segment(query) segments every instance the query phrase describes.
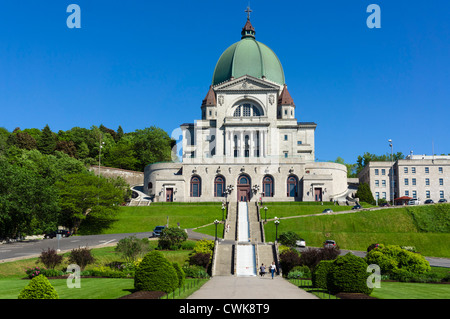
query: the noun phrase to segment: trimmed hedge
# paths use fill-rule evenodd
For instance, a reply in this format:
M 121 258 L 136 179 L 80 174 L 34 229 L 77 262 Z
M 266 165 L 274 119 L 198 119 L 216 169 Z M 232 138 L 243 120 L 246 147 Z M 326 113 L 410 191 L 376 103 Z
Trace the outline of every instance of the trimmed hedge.
M 38 275 L 32 279 L 28 285 L 19 293 L 18 299 L 59 299 L 57 292 L 44 275 Z
M 356 256 L 351 253 L 347 253 L 346 255 L 340 256 L 334 261 L 327 277 L 327 287 L 330 292 L 334 294 L 341 292 L 362 293 L 369 295 L 374 290 L 368 287 L 367 282 L 367 278 L 371 275 L 367 270 L 367 264 L 363 258 Z
M 172 264 L 177 274 L 178 280 L 178 286 L 176 287 L 181 287 L 183 285 L 185 278 L 185 274 L 181 267 L 180 266 L 177 262 L 173 262 Z
M 149 253 L 145 256 L 135 272 L 134 284 L 135 290 L 156 291 L 162 291 L 167 293 L 171 292 L 177 288 L 179 281 L 177 273 L 171 263 L 160 251 L 156 251 L 156 250 Z
M 312 283 L 313 287 L 318 288 L 327 289 L 327 280 L 330 270 L 333 266 L 334 260 L 323 260 L 319 262 L 319 263 L 315 268 L 312 274 Z

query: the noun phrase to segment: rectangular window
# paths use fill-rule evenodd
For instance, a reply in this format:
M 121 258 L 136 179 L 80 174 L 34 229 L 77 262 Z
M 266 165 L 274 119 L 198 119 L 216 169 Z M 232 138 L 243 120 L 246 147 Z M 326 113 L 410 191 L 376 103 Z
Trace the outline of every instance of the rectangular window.
M 429 199 L 430 199 L 431 195 L 429 190 L 427 191 L 426 192 L 426 198 Z
M 440 178 L 439 181 L 439 185 L 442 186 L 444 185 L 444 181 L 443 178 Z
M 428 186 L 430 185 L 430 181 L 429 178 L 426 178 L 425 181 L 425 185 Z
M 284 157 L 287 158 L 288 158 L 288 152 L 284 152 Z
M 404 181 L 404 185 L 407 186 L 409 185 L 409 182 L 407 178 L 405 178 Z
M 412 178 L 412 185 L 415 186 L 416 184 L 416 178 Z
M 377 200 L 381 197 L 380 196 L 379 192 L 377 192 L 376 191 L 375 196 Z
M 375 169 L 375 175 L 379 175 L 379 169 Z
M 441 175 L 443 172 L 443 167 L 439 167 L 438 170 Z
M 407 174 L 408 172 L 408 167 L 404 167 L 404 173 Z
M 407 190 L 405 190 L 405 196 L 409 196 L 409 191 Z
M 375 186 L 378 187 L 379 187 L 379 180 L 375 180 Z
M 416 169 L 417 168 L 413 167 L 412 166 L 411 171 L 414 175 L 416 173 Z
M 382 198 L 385 199 L 386 199 L 386 192 L 382 192 Z
M 413 190 L 412 192 L 412 196 L 413 198 L 417 198 L 417 191 Z
M 288 135 L 284 135 L 284 140 L 287 141 L 288 139 Z
M 444 192 L 442 189 L 440 192 L 440 199 L 444 199 Z
M 298 145 L 302 145 L 302 141 L 298 141 L 297 143 Z
M 382 186 L 385 187 L 386 187 L 386 180 L 382 180 Z
M 428 174 L 429 172 L 429 167 L 425 167 L 425 173 Z
M 382 175 L 386 175 L 386 170 L 384 169 L 382 169 L 381 172 Z

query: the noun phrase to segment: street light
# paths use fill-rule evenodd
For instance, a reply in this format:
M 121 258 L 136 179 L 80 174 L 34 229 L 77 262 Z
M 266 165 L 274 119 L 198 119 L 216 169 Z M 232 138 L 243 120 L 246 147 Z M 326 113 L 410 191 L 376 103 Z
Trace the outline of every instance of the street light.
M 214 222 L 215 226 L 215 241 L 217 241 L 218 240 L 217 235 L 217 226 L 220 222 L 216 219 Z
M 275 221 L 274 221 L 276 228 L 276 237 L 275 241 L 277 242 L 278 238 L 277 233 L 278 235 L 278 226 L 280 222 L 278 218 L 276 217 L 275 216 Z
M 222 209 L 221 207 L 222 211 L 222 221 L 224 221 L 224 215 L 225 209 L 225 205 L 222 205 Z
M 265 222 L 267 222 L 267 210 L 268 210 L 267 206 L 264 207 L 265 215 Z
M 392 141 L 390 138 L 388 141 L 391 149 L 391 178 L 390 193 L 391 193 L 390 197 L 391 201 L 391 204 L 394 205 L 394 201 L 393 186 L 394 179 L 393 172 L 393 146 Z

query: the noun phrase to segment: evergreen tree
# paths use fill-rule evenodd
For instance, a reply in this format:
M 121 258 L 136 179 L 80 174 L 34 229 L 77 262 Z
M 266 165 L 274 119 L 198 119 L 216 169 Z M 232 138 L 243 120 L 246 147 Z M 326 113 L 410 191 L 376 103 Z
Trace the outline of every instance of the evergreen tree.
M 56 140 L 52 132 L 47 124 L 42 131 L 42 133 L 40 139 L 38 143 L 38 150 L 42 153 L 48 155 L 53 154 L 56 148 Z
M 358 186 L 358 189 L 355 195 L 359 200 L 361 202 L 365 202 L 373 205 L 375 204 L 375 200 L 372 193 L 370 189 L 370 187 L 367 183 L 363 183 Z

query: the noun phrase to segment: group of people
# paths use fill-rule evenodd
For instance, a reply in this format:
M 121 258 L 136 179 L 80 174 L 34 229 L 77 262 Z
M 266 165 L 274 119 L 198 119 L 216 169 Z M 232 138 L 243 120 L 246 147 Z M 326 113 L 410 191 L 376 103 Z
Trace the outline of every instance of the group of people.
M 269 266 L 269 270 L 271 274 L 273 280 L 276 269 L 275 262 L 272 262 L 271 266 L 270 264 Z M 260 272 L 260 276 L 263 278 L 266 272 L 266 266 L 263 264 L 261 264 L 260 268 L 259 266 Z

